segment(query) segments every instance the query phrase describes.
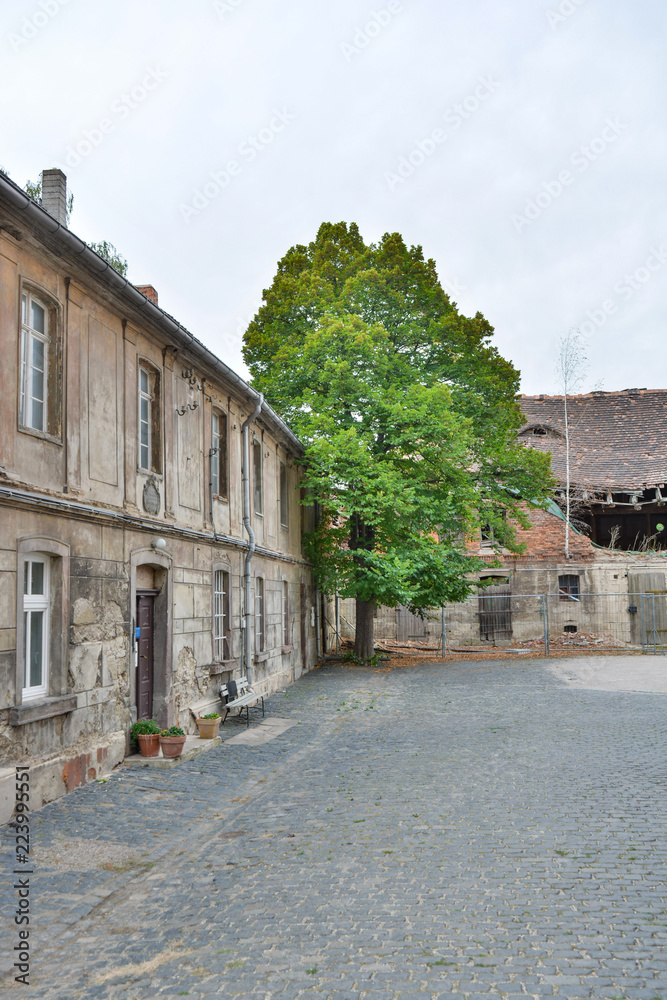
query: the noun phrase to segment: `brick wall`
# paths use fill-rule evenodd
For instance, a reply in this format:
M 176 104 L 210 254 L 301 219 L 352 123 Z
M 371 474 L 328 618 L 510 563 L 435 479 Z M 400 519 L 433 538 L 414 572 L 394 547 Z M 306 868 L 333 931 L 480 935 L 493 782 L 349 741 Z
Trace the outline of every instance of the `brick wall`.
M 531 510 L 528 515 L 532 526 L 528 531 L 517 527 L 517 540 L 526 544 L 526 551 L 517 558 L 519 562 L 529 560 L 560 561 L 564 558 L 565 548 L 565 521 L 543 510 Z M 594 560 L 596 553 L 590 539 L 571 530 L 569 542 L 570 557 L 579 560 Z

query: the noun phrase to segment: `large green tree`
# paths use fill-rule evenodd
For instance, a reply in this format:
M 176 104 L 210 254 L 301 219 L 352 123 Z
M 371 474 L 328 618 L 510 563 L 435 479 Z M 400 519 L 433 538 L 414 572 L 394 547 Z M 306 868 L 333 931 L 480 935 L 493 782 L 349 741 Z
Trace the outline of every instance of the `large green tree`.
M 356 598 L 356 654 L 365 660 L 374 653 L 373 624 L 375 606 L 402 603 L 416 613 L 465 598 L 474 586 L 474 573 L 482 564 L 466 552 L 466 541 L 483 525 L 490 526 L 499 545 L 517 550 L 514 522 L 525 523 L 524 501 L 539 502 L 549 488 L 548 456 L 518 444 L 516 432 L 523 419 L 516 401 L 519 373 L 491 345 L 492 328 L 479 312 L 472 319 L 461 315 L 439 284 L 434 261 L 424 259 L 421 247 L 407 247 L 400 234 L 387 234 L 376 244 L 365 244 L 355 224 L 322 224 L 312 244 L 292 247 L 279 263 L 277 273 L 244 337 L 244 356 L 254 384 L 290 423 L 307 447 L 304 469 L 305 501 L 318 504 L 319 521 L 307 545 L 322 590 Z

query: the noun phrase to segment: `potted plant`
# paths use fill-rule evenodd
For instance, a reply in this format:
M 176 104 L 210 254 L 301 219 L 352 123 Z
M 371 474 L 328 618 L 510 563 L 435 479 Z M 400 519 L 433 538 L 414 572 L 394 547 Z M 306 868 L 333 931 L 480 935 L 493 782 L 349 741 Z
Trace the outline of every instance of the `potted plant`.
M 164 757 L 168 757 L 175 758 L 181 755 L 186 738 L 184 731 L 177 725 L 161 731 L 159 737 L 160 747 Z
M 205 739 L 213 739 L 218 735 L 218 731 L 220 724 L 220 717 L 218 713 L 213 712 L 197 718 L 196 721 L 199 731 L 200 738 Z
M 141 719 L 134 723 L 131 728 L 131 737 L 138 742 L 139 746 L 140 754 L 147 757 L 155 757 L 159 755 L 160 749 L 160 744 L 159 739 L 160 731 L 157 725 L 153 720 Z

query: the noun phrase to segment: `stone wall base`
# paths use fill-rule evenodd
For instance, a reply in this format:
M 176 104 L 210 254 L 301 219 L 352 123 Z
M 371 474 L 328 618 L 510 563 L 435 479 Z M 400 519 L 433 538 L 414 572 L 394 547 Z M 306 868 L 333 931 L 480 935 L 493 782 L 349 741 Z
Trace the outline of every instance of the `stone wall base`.
M 29 809 L 32 813 L 69 792 L 107 774 L 124 759 L 126 750 L 126 734 L 121 731 L 106 735 L 105 739 L 77 755 L 67 754 L 41 762 L 30 763 L 30 792 Z M 15 766 L 0 769 L 0 825 L 10 822 L 14 816 L 15 798 Z

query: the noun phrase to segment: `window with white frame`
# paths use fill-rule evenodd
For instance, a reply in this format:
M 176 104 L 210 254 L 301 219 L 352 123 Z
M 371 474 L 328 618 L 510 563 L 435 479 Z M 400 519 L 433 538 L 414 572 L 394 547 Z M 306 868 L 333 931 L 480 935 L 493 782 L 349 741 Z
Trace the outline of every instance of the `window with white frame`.
M 145 368 L 140 366 L 139 373 L 139 467 L 144 470 L 150 470 L 151 466 L 152 396 L 150 389 L 150 372 Z
M 283 646 L 288 646 L 290 642 L 289 601 L 289 585 L 287 581 L 283 581 L 282 602 L 282 642 Z
M 263 492 L 262 469 L 262 446 L 261 441 L 255 439 L 253 443 L 253 473 L 254 495 L 254 510 L 256 514 L 263 515 Z
M 230 576 L 229 572 L 217 569 L 214 573 L 214 613 L 213 617 L 214 629 L 214 660 L 219 661 L 230 659 Z
M 265 648 L 265 606 L 264 583 L 263 577 L 256 578 L 255 595 L 255 652 L 263 652 Z
M 25 290 L 22 295 L 21 314 L 20 398 L 19 411 L 19 421 L 22 426 L 45 432 L 48 428 L 47 394 L 48 386 L 49 320 L 49 310 L 46 304 Z
M 145 363 L 139 366 L 138 377 L 138 466 L 141 471 L 149 471 L 161 472 L 161 444 L 159 398 L 159 374 Z
M 23 685 L 22 696 L 24 700 L 44 696 L 48 693 L 49 656 L 50 578 L 50 558 L 47 554 L 35 553 L 25 559 L 24 566 L 23 595 Z
M 213 495 L 226 498 L 228 494 L 227 481 L 227 419 L 226 414 L 213 410 L 212 419 L 211 477 Z
M 280 461 L 279 484 L 280 523 L 283 528 L 289 528 L 289 504 L 287 467 L 285 461 Z

